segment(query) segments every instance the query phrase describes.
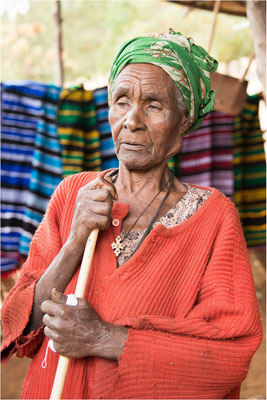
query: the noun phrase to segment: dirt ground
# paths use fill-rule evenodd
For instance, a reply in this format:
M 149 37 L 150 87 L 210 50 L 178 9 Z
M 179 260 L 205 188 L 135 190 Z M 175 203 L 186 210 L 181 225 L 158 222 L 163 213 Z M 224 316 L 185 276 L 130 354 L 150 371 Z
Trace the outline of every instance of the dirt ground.
M 259 305 L 261 312 L 264 331 L 264 338 L 260 347 L 252 360 L 246 380 L 243 382 L 241 392 L 241 399 L 266 399 L 266 313 L 265 268 L 265 263 L 264 256 L 262 255 L 251 254 L 251 258 L 253 267 L 253 272 Z M 8 399 L 19 399 L 23 383 L 30 360 L 26 358 L 20 359 L 14 356 L 6 364 L 2 364 L 1 373 L 1 397 L 3 400 Z

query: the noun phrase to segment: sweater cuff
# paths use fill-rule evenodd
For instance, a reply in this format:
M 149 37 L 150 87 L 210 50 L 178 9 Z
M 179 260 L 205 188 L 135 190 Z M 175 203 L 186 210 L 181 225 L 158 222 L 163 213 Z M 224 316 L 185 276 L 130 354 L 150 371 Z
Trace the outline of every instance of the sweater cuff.
M 24 336 L 20 336 L 3 349 L 1 353 L 1 362 L 4 363 L 8 361 L 15 352 L 17 352 L 17 357 L 21 358 L 25 356 L 33 358 L 36 353 L 39 349 L 44 337 L 44 325 L 36 331 L 31 331 L 28 335 Z
M 30 334 L 26 336 L 22 335 L 24 330 L 28 323 L 32 310 L 35 288 L 37 279 L 23 290 L 16 290 L 15 287 L 11 296 L 8 296 L 2 308 L 2 322 L 4 333 L 1 349 L 1 358 L 2 362 L 8 361 L 12 354 L 17 351 L 18 346 L 22 345 L 24 340 L 24 344 L 28 343 L 27 339 L 20 339 L 23 338 L 35 338 L 34 332 L 30 332 Z
M 155 398 L 155 386 L 153 383 L 153 362 L 154 364 L 153 346 L 151 346 L 151 338 L 149 330 L 140 332 L 135 329 L 130 328 L 128 337 L 122 354 L 118 360 L 118 378 L 113 389 L 115 398 L 132 398 L 134 392 L 134 398 L 142 398 L 143 394 L 146 393 L 147 398 Z M 145 358 L 145 364 L 144 368 L 139 368 L 144 362 L 144 356 Z M 144 349 L 146 349 L 145 356 L 144 355 Z
M 36 331 L 31 331 L 28 335 L 24 336 L 21 336 L 16 339 L 15 344 L 17 353 L 17 357 L 21 358 L 25 356 L 32 358 L 33 358 L 35 354 L 39 349 L 44 337 L 44 326 L 42 326 Z

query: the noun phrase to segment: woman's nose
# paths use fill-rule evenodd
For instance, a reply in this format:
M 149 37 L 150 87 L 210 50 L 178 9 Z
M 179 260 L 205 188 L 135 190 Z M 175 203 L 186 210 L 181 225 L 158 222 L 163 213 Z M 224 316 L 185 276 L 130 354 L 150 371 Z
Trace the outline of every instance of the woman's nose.
M 132 107 L 127 113 L 125 116 L 125 121 L 124 119 L 123 126 L 124 128 L 134 132 L 135 131 L 141 129 L 139 130 L 143 130 L 145 129 L 145 125 L 142 117 L 142 111 L 137 107 Z

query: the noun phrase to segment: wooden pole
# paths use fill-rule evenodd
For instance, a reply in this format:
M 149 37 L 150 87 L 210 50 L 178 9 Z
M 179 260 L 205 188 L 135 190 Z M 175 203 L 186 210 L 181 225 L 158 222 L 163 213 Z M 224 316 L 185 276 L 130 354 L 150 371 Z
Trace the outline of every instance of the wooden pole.
M 244 72 L 242 78 L 241 76 L 240 82 L 244 82 L 245 80 L 245 78 L 247 74 L 252 62 L 255 57 L 254 49 L 249 58 L 249 60 L 248 64 Z
M 60 0 L 56 0 L 55 7 L 55 36 L 56 58 L 56 82 L 59 86 L 63 87 L 64 81 L 64 76 L 63 55 L 62 34 L 62 26 L 61 9 L 61 5 Z
M 255 0 L 251 1 L 247 0 L 246 3 L 246 9 L 252 35 L 256 59 L 258 76 L 261 82 L 264 96 L 266 103 L 266 1 Z
M 75 291 L 75 295 L 80 298 L 84 296 L 86 286 L 94 253 L 95 248 L 99 231 L 98 227 L 90 233 L 87 241 L 82 261 L 79 275 Z M 56 373 L 50 398 L 50 400 L 57 400 L 61 399 L 69 362 L 69 358 L 64 356 L 60 356 L 59 359 Z
M 208 49 L 208 53 L 209 53 L 211 49 L 214 36 L 217 19 L 218 11 L 219 13 L 220 4 L 221 0 L 215 0 L 214 4 L 213 13 L 213 18 L 212 27 L 209 40 Z

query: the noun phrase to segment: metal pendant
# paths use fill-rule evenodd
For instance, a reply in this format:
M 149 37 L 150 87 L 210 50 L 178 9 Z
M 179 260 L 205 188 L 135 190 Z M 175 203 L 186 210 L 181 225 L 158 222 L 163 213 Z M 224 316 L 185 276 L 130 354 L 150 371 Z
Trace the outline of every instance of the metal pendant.
M 114 251 L 116 257 L 118 257 L 120 254 L 122 249 L 123 250 L 125 248 L 125 244 L 121 241 L 123 240 L 120 235 L 119 235 L 111 245 L 111 247 Z

